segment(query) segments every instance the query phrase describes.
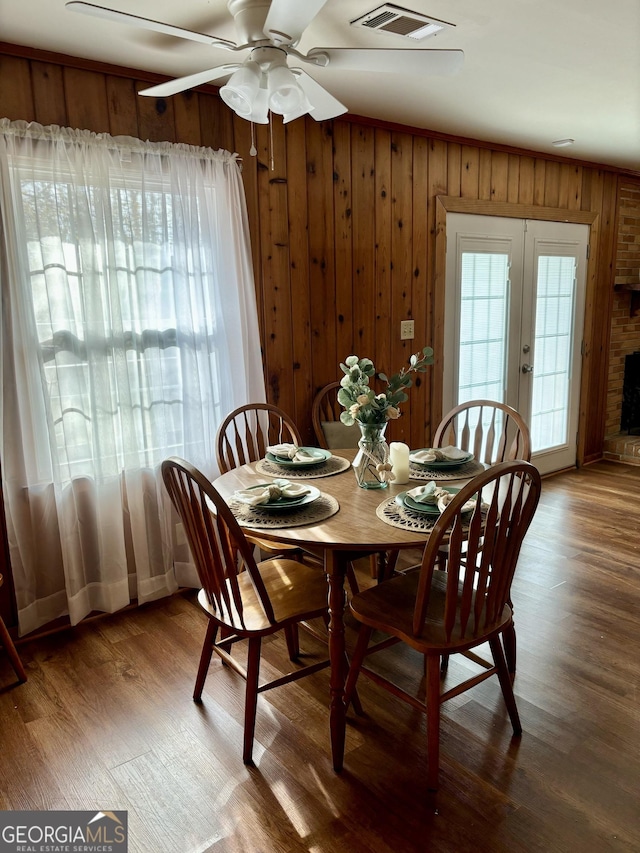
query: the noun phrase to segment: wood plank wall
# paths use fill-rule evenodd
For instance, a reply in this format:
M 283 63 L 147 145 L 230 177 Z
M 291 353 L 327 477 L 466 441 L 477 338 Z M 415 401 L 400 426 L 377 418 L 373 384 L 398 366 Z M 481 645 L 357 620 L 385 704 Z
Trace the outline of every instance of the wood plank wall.
M 607 397 L 607 371 L 612 299 L 617 176 L 615 170 L 470 142 L 350 117 L 320 124 L 306 117 L 284 126 L 277 117 L 271 127 L 256 128 L 257 157 L 250 156 L 251 126 L 224 107 L 214 88 L 190 92 L 163 101 L 138 97 L 136 92 L 156 76 L 0 44 L 0 116 L 107 132 L 235 150 L 242 156 L 260 320 L 262 350 L 268 398 L 294 416 L 306 440 L 312 441 L 310 410 L 314 393 L 326 383 L 340 377 L 338 363 L 351 353 L 371 357 L 379 370 L 395 373 L 415 350 L 434 341 L 435 307 L 441 302 L 436 291 L 436 196 L 491 202 L 508 211 L 510 205 L 590 212 L 597 216 L 597 237 L 588 288 L 581 406 L 580 461 L 590 461 L 601 456 Z M 440 402 L 432 390 L 439 387 L 441 364 L 436 363 L 411 391 L 403 419 L 390 425 L 389 436 L 419 446 L 427 444 L 440 415 Z M 400 320 L 415 319 L 415 341 L 399 340 Z

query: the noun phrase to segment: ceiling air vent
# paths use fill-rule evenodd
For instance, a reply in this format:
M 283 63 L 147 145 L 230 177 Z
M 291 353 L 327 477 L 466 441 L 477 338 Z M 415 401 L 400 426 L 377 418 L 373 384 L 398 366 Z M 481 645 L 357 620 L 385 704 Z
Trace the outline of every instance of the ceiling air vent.
M 395 5 L 387 3 L 350 22 L 354 26 L 362 27 L 418 40 L 434 35 L 446 28 L 456 26 Z

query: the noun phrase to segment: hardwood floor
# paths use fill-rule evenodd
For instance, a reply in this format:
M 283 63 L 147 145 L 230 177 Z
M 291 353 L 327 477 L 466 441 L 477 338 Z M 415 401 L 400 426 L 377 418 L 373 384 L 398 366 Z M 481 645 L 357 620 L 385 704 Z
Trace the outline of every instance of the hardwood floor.
M 525 543 L 513 587 L 518 641 L 518 670 L 514 686 L 524 733 L 514 740 L 497 682 L 492 679 L 444 706 L 441 747 L 441 789 L 435 799 L 425 795 L 425 722 L 419 714 L 363 678 L 359 690 L 366 717 L 350 714 L 344 772 L 337 776 L 331 768 L 328 728 L 326 671 L 259 697 L 254 769 L 242 765 L 243 682 L 214 660 L 200 706 L 190 700 L 206 621 L 189 593 L 18 646 L 30 680 L 18 687 L 6 656 L 0 652 L 0 809 L 128 809 L 131 853 L 273 853 L 277 851 L 414 853 L 477 853 L 638 851 L 640 847 L 640 642 L 640 467 L 603 462 L 544 481 L 541 504 Z M 384 665 L 393 667 L 404 682 L 420 687 L 422 663 L 397 646 Z M 283 640 L 270 641 L 265 654 L 264 675 L 288 665 Z M 322 656 L 323 646 L 302 637 L 304 647 Z M 462 665 L 452 658 L 447 678 L 451 680 Z M 365 561 L 359 578 L 371 583 Z

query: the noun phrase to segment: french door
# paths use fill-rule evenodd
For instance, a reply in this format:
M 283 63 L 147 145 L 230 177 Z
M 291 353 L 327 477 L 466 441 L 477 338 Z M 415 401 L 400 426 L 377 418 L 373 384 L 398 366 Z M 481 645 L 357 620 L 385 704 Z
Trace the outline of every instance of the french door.
M 589 229 L 587 225 L 475 215 L 447 213 L 444 380 L 443 411 L 470 399 L 489 399 L 507 403 L 520 411 L 530 427 L 534 462 L 542 474 L 576 465 L 576 455 L 584 300 Z

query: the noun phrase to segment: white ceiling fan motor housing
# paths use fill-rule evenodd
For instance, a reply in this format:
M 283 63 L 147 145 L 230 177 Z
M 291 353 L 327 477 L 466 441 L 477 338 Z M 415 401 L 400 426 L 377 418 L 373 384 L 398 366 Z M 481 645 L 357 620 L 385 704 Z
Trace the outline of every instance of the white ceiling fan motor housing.
M 267 0 L 232 0 L 228 0 L 227 7 L 234 19 L 237 35 L 241 43 L 246 44 L 253 42 L 268 41 L 264 31 L 265 22 L 271 3 Z

